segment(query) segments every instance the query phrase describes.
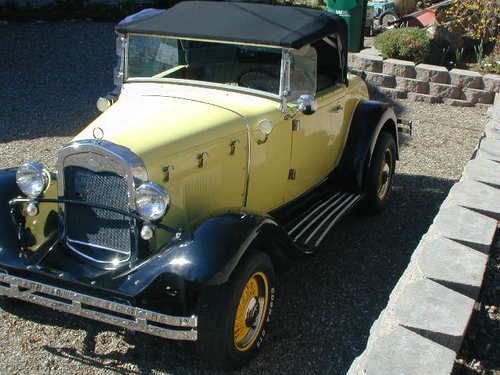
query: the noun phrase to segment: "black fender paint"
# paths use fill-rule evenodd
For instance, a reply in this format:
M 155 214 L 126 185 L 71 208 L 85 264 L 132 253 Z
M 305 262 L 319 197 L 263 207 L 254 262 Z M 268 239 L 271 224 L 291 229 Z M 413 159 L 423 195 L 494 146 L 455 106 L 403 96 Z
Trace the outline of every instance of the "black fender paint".
M 15 177 L 16 175 L 16 169 L 5 169 L 0 171 L 0 249 L 5 248 L 18 247 L 18 240 L 16 230 L 10 212 L 9 201 L 21 194 L 17 186 Z
M 397 150 L 397 158 L 399 158 L 398 134 L 397 129 L 397 119 L 391 106 L 385 103 L 376 101 L 361 101 L 358 105 L 354 113 L 346 143 L 340 163 L 334 174 L 336 178 L 343 186 L 351 190 L 362 191 L 366 174 L 370 167 L 373 152 L 379 135 L 384 126 L 390 126 L 389 130 L 395 139 Z
M 207 285 L 218 285 L 227 281 L 243 256 L 255 245 L 262 241 L 266 244 L 266 248 L 259 248 L 278 261 L 301 255 L 302 253 L 290 239 L 284 230 L 272 218 L 243 213 L 228 213 L 209 218 L 199 226 L 185 239 L 160 251 L 156 255 L 119 277 L 130 275 L 130 279 L 121 286 L 122 292 L 130 292 L 131 287 L 138 293 L 163 274 L 175 275 L 187 281 Z M 137 289 L 137 279 L 145 287 Z
M 285 263 L 292 258 L 302 255 L 303 251 L 292 242 L 284 229 L 270 217 L 246 213 L 226 213 L 208 218 L 192 231 L 183 235 L 177 240 L 173 241 L 147 259 L 140 261 L 130 269 L 98 272 L 90 265 L 65 251 L 63 245 L 59 246 L 55 253 L 46 257 L 34 267 L 31 261 L 34 257 L 18 257 L 21 247 L 10 212 L 8 201 L 20 195 L 15 180 L 15 169 L 0 170 L 0 256 L 0 268 L 9 272 L 19 272 L 32 274 L 35 279 L 42 277 L 51 279 L 50 283 L 78 288 L 84 287 L 133 297 L 138 295 L 163 276 L 173 277 L 194 283 L 208 285 L 218 285 L 227 281 L 243 256 L 255 246 L 267 253 L 278 263 Z M 58 274 L 60 270 L 65 276 L 53 279 L 53 274 Z M 51 261 L 50 258 L 56 258 L 57 262 Z

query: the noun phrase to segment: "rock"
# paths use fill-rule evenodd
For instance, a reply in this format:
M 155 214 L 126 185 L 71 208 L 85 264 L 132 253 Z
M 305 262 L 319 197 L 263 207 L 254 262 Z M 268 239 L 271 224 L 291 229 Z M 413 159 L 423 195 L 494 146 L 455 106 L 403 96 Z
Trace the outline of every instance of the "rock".
M 493 104 L 493 96 L 492 92 L 483 90 L 468 88 L 466 88 L 463 90 L 466 100 L 474 104 L 478 103 L 487 104 Z
M 450 82 L 450 76 L 448 71 L 445 67 L 433 65 L 425 64 L 420 64 L 416 66 L 416 78 L 419 80 L 425 81 L 445 84 Z
M 474 104 L 469 102 L 469 101 L 458 99 L 443 98 L 443 103 L 450 106 L 459 107 L 473 107 L 474 105 Z
M 396 86 L 396 81 L 394 76 L 381 73 L 366 72 L 365 79 L 367 83 L 372 85 L 390 88 L 395 88 Z
M 399 89 L 411 92 L 425 94 L 429 94 L 429 82 L 410 78 L 396 77 L 396 87 Z
M 383 61 L 383 73 L 406 78 L 416 78 L 416 74 L 415 63 L 409 61 L 394 59 L 388 59 Z
M 447 84 L 438 83 L 430 82 L 429 85 L 429 94 L 432 95 L 441 97 L 445 98 L 458 99 L 461 97 L 461 91 L 459 87 Z
M 349 63 L 350 67 L 362 70 L 371 72 L 382 73 L 383 67 L 383 58 L 378 56 L 369 55 L 365 55 L 357 53 L 352 53 L 354 54 L 349 54 Z
M 408 99 L 414 101 L 419 102 L 432 103 L 430 104 L 441 103 L 442 101 L 441 97 L 436 96 L 418 93 L 411 92 L 409 93 L 408 94 Z
M 485 90 L 493 92 L 498 93 L 500 92 L 500 75 L 494 74 L 487 74 L 483 76 L 483 80 L 484 88 Z
M 483 80 L 481 74 L 477 72 L 459 69 L 452 69 L 450 72 L 451 84 L 457 86 L 464 88 L 468 88 L 481 89 L 483 86 Z
M 396 326 L 391 332 L 386 335 L 378 337 L 372 348 L 364 361 L 354 362 L 346 375 L 391 375 L 402 374 L 409 375 L 432 374 L 450 374 L 452 370 L 453 364 L 456 354 L 454 351 L 410 330 L 401 326 Z
M 490 104 L 477 103 L 473 106 L 486 110 L 490 109 L 492 105 Z
M 381 52 L 377 49 L 372 47 L 373 48 L 366 48 L 360 51 L 359 53 L 364 55 L 377 56 L 381 56 Z

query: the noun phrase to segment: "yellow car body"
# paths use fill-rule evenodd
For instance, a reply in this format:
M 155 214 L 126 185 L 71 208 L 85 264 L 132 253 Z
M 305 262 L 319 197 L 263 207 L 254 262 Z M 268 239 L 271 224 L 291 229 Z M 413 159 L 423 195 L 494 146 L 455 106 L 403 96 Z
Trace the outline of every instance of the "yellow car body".
M 190 84 L 154 83 L 125 83 L 118 101 L 75 137 L 73 141 L 93 139 L 95 127 L 104 131 L 104 139 L 129 148 L 143 159 L 151 180 L 165 188 L 171 195 L 171 208 L 163 220 L 165 224 L 189 229 L 214 214 L 227 211 L 246 211 L 263 215 L 293 200 L 319 184 L 337 167 L 345 145 L 352 117 L 359 101 L 368 99 L 367 86 L 357 75 L 349 75 L 349 85 L 340 84 L 317 94 L 318 110 L 311 116 L 300 114 L 291 119 L 285 119 L 287 113 L 281 113 L 279 100 L 232 90 Z M 28 221 L 39 245 L 46 241 L 45 221 L 38 218 Z M 260 143 L 265 137 L 259 128 L 259 123 L 264 120 L 271 121 L 273 129 L 265 143 Z M 45 192 L 47 197 L 57 197 L 57 190 Z M 295 179 L 289 179 L 289 169 L 296 169 Z M 293 112 L 296 106 L 290 104 L 286 111 Z M 159 245 L 166 242 L 168 238 L 157 239 Z M 200 168 L 200 156 L 205 154 L 203 164 Z M 343 106 L 343 111 L 335 112 L 337 106 Z M 50 212 L 50 207 L 44 207 L 45 213 Z M 294 131 L 294 122 L 299 128 Z
M 289 261 L 314 252 L 336 222 L 363 200 L 376 211 L 381 210 L 390 192 L 398 153 L 398 130 L 402 129 L 389 105 L 369 100 L 368 87 L 360 77 L 347 73 L 347 26 L 339 16 L 314 10 L 262 4 L 190 1 L 117 27 L 123 49 L 119 72 L 122 80 L 119 96 L 99 99 L 98 106 L 103 112 L 59 151 L 56 171 L 48 171 L 37 163 L 27 163 L 17 169 L 0 170 L 0 230 L 0 285 L 0 294 L 170 339 L 198 341 L 206 360 L 232 367 L 242 365 L 261 344 L 275 294 L 275 271 Z M 213 352 L 212 337 L 217 337 L 225 349 Z M 239 27 L 251 19 L 256 31 Z M 220 318 L 216 326 L 225 328 L 215 332 L 210 326 Z M 227 24 L 217 27 L 222 13 Z M 199 17 L 199 25 L 188 21 Z M 294 20 L 292 31 L 286 20 Z

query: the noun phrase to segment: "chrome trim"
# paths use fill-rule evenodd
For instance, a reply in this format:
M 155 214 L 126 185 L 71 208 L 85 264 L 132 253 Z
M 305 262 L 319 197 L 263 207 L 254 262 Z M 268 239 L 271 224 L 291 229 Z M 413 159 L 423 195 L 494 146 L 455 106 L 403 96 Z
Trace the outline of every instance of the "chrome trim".
M 314 247 L 317 247 L 331 229 L 348 211 L 352 207 L 362 198 L 362 194 L 358 194 L 343 192 L 336 192 L 315 207 L 288 231 L 288 235 L 292 237 L 293 241 L 309 246 L 310 241 L 315 239 Z M 294 235 L 298 231 L 300 232 Z
M 148 176 L 147 171 L 143 162 L 139 157 L 128 148 L 103 140 L 83 140 L 73 142 L 63 147 L 58 155 L 57 167 L 58 173 L 58 194 L 61 198 L 65 196 L 64 168 L 70 166 L 79 166 L 90 170 L 96 173 L 103 172 L 112 172 L 126 179 L 128 187 L 128 205 L 131 212 L 136 212 L 135 195 L 136 188 L 144 182 L 148 181 Z M 65 202 L 59 204 L 64 225 L 60 235 L 61 240 L 65 242 L 71 250 L 88 260 L 101 264 L 111 264 L 107 269 L 112 269 L 125 262 L 123 259 L 119 264 L 114 264 L 90 257 L 75 249 L 70 243 L 71 239 L 67 236 L 66 229 Z M 131 233 L 132 249 L 137 248 L 138 234 L 134 218 L 130 228 Z M 130 261 L 133 255 L 133 250 L 126 261 Z M 98 247 L 91 244 L 85 244 L 89 246 Z
M 334 217 L 333 221 L 338 216 L 333 216 L 336 214 L 340 211 L 341 212 L 343 211 L 344 205 L 349 204 L 353 197 L 352 195 L 347 195 L 347 198 L 344 194 L 343 199 L 338 206 L 334 207 L 334 209 L 324 217 L 318 225 L 308 236 L 304 242 L 307 244 L 323 226 L 324 225 L 333 217 Z
M 40 163 L 36 162 L 28 162 L 23 164 L 17 169 L 16 174 L 16 184 L 23 194 L 30 198 L 36 198 L 44 193 L 51 184 L 51 176 L 47 169 Z M 40 194 L 35 195 L 27 194 L 23 191 L 22 191 L 18 181 L 18 172 L 24 168 L 28 168 L 34 170 L 41 175 L 44 187 Z
M 330 204 L 315 217 L 300 231 L 298 235 L 295 236 L 294 240 L 297 241 L 301 236 L 305 234 L 308 229 L 319 220 L 321 220 L 322 217 L 324 213 L 333 208 L 338 204 L 342 204 L 342 201 L 347 198 L 347 193 L 342 193 L 341 195 L 334 199 L 334 201 Z
M 130 36 L 141 36 L 156 37 L 170 39 L 202 41 L 218 44 L 223 44 L 244 45 L 262 47 L 278 50 L 281 48 L 280 47 L 257 44 L 244 43 L 224 41 L 210 40 L 194 38 L 185 38 L 177 36 L 158 35 L 154 34 L 131 33 L 127 33 L 125 38 L 124 49 L 124 57 L 123 84 L 137 82 L 162 82 L 197 86 L 220 89 L 252 94 L 276 100 L 281 100 L 281 91 L 277 94 L 255 89 L 218 83 L 214 82 L 184 79 L 166 78 L 140 77 L 128 77 L 128 67 L 129 53 L 128 48 Z
M 325 229 L 321 235 L 318 239 L 315 244 L 315 246 L 318 246 L 336 222 L 342 218 L 347 211 L 352 207 L 361 199 L 361 195 L 355 195 L 351 200 L 341 211 L 337 214 Z M 309 237 L 306 241 L 306 242 L 309 241 Z
M 71 239 L 68 238 L 68 241 L 76 244 L 80 244 L 82 245 L 89 246 L 104 250 L 112 252 L 120 253 L 121 254 L 128 255 L 128 252 L 121 250 L 110 248 L 103 246 L 99 245 L 95 245 L 82 241 Z
M 0 272 L 0 294 L 5 296 L 48 307 L 55 310 L 76 315 L 128 329 L 134 331 L 138 331 L 168 339 L 192 341 L 196 341 L 198 337 L 197 328 L 198 321 L 197 316 L 193 315 L 188 317 L 167 315 L 144 309 L 91 296 L 77 292 L 10 275 Z M 176 329 L 171 329 L 164 326 L 177 327 Z
M 76 242 L 75 240 L 71 240 L 68 236 L 65 245 L 71 250 L 83 258 L 92 262 L 101 264 L 105 265 L 109 265 L 108 267 L 104 267 L 104 270 L 112 270 L 125 263 L 129 262 L 131 258 L 131 254 L 125 253 L 128 257 L 118 262 L 108 261 L 103 261 L 92 257 L 84 253 L 71 245 L 71 242 Z M 96 245 L 85 243 L 85 245 L 90 247 L 101 248 Z M 114 251 L 117 253 L 124 253 L 119 251 Z
M 323 207 L 329 203 L 335 198 L 339 196 L 342 193 L 338 192 L 337 193 L 333 195 L 324 202 L 317 207 L 310 213 L 307 215 L 292 228 L 288 233 L 290 235 L 294 232 L 305 222 Z
M 283 49 L 282 53 L 282 57 L 280 73 L 280 87 L 279 91 L 280 103 L 280 111 L 284 114 L 287 110 L 287 97 L 290 92 L 290 80 L 291 58 L 291 52 L 287 49 Z

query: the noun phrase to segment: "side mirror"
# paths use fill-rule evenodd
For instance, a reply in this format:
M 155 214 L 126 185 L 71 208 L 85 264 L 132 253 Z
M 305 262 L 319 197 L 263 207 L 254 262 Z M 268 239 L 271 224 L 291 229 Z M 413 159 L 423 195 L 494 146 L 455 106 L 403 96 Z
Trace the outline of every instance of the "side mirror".
M 317 103 L 315 98 L 314 95 L 306 94 L 299 96 L 298 103 L 298 108 L 303 114 L 308 115 L 313 114 L 317 109 Z

